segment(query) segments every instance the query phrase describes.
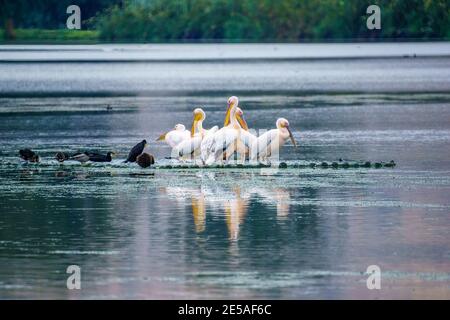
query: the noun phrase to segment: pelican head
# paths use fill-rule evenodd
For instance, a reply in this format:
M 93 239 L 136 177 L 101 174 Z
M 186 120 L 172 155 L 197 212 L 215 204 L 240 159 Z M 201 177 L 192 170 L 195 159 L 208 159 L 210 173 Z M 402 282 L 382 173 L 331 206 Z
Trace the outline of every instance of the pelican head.
M 180 131 L 184 131 L 186 129 L 184 125 L 182 124 L 176 124 L 174 128 L 175 130 Z
M 277 129 L 282 130 L 286 129 L 293 144 L 296 148 L 297 145 L 290 129 L 289 122 L 287 119 L 283 118 L 279 118 L 278 120 L 277 118 L 276 125 Z
M 196 132 L 197 127 L 197 123 L 202 122 L 206 117 L 206 115 L 204 111 L 200 108 L 196 108 L 193 112 L 193 120 L 191 128 L 191 136 L 193 137 Z
M 227 101 L 227 111 L 226 116 L 224 122 L 224 126 L 227 126 L 230 122 L 230 118 L 231 110 L 236 107 L 237 107 L 239 103 L 239 99 L 235 96 L 231 96 Z
M 206 115 L 203 109 L 199 107 L 195 109 L 194 108 L 193 115 L 194 113 L 194 117 L 196 117 L 200 120 L 204 120 L 206 117 Z
M 239 101 L 239 100 L 236 96 L 232 96 L 228 99 L 227 104 L 230 108 L 231 105 L 233 105 L 237 106 Z
M 238 122 L 242 129 L 248 131 L 248 126 L 243 116 L 243 111 L 238 106 L 236 109 L 236 118 Z

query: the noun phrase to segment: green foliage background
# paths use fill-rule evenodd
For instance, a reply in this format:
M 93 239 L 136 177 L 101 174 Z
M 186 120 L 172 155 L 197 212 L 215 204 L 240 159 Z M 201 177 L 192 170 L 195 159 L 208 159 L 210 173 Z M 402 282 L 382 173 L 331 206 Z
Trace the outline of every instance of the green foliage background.
M 95 36 L 104 41 L 132 41 L 155 42 L 180 41 L 229 41 L 233 42 L 248 41 L 278 41 L 282 42 L 359 40 L 396 39 L 450 39 L 450 0 L 279 0 L 96 0 L 47 0 L 25 1 L 0 0 L 3 12 L 0 16 L 4 21 L 13 19 L 15 27 L 23 29 L 64 29 L 67 16 L 64 9 L 71 4 L 78 4 L 82 9 L 83 29 L 95 30 L 95 33 L 88 33 L 90 38 Z M 377 4 L 381 7 L 382 30 L 368 30 L 366 26 L 366 8 L 372 4 Z M 39 40 L 39 34 L 34 35 Z

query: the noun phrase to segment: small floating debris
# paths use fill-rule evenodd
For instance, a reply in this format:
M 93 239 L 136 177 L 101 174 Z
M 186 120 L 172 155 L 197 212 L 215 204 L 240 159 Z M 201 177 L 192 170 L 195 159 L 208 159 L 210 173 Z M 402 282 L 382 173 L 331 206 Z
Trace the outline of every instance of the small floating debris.
M 279 168 L 287 168 L 288 167 L 287 164 L 288 163 L 282 162 L 279 164 Z
M 378 161 L 374 162 L 361 160 L 359 161 L 346 160 L 340 161 L 307 161 L 303 160 L 275 162 L 271 163 L 254 163 L 250 162 L 242 163 L 229 163 L 225 164 L 219 163 L 206 166 L 200 163 L 188 162 L 168 161 L 164 159 L 156 161 L 153 155 L 149 153 L 142 153 L 136 159 L 136 167 L 156 169 L 156 170 L 163 169 L 187 170 L 228 169 L 234 170 L 239 169 L 245 170 L 266 168 L 291 169 L 359 169 L 364 168 L 371 169 L 392 168 L 396 166 L 396 162 L 392 160 L 388 162 Z M 100 168 L 104 167 L 117 168 L 133 168 L 132 164 L 124 162 L 124 159 L 117 159 L 110 162 L 99 163 L 90 161 L 88 152 L 79 153 L 72 155 L 61 152 L 58 152 L 53 159 L 49 158 L 41 159 L 40 163 L 32 163 L 31 161 L 21 162 L 13 161 L 9 160 L 5 161 L 0 161 L 1 166 L 10 165 L 14 166 L 18 164 L 22 166 L 30 165 L 42 167 L 65 166 L 69 168 L 79 167 L 81 161 L 81 167 L 90 168 Z
M 134 172 L 136 173 L 131 173 L 128 175 L 133 176 L 141 177 L 148 176 L 153 176 L 156 174 L 153 172 L 146 173 L 138 172 Z
M 372 167 L 371 166 L 371 162 L 370 161 L 366 161 L 363 165 L 363 167 L 368 168 Z
M 395 164 L 394 160 L 391 160 L 389 163 L 385 163 L 384 166 L 387 167 L 395 167 L 396 163 Z
M 274 166 L 267 164 L 260 163 L 256 164 L 247 163 L 245 164 L 217 164 L 209 166 L 203 166 L 196 164 L 191 164 L 189 165 L 185 163 L 179 165 L 175 164 L 165 165 L 156 165 L 155 169 L 234 169 L 238 168 L 251 169 L 269 168 L 292 169 L 321 168 L 345 169 L 354 168 L 372 168 L 393 167 L 396 165 L 394 161 L 386 162 L 375 162 L 373 163 L 368 161 L 360 162 L 329 162 L 324 161 L 320 162 L 300 163 L 293 163 L 281 162 Z

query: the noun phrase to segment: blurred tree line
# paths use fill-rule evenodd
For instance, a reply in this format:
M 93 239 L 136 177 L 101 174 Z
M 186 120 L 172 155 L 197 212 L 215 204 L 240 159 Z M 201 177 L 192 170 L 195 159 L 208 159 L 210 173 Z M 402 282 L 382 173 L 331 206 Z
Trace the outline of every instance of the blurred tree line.
M 122 4 L 122 0 L 0 0 L 0 29 L 3 28 L 5 30 L 4 35 L 6 39 L 15 39 L 16 29 L 32 29 L 36 30 L 41 29 L 66 29 L 66 21 L 69 15 L 66 12 L 67 7 L 73 4 L 78 5 L 81 9 L 81 17 L 83 21 L 95 16 L 109 7 Z M 38 36 L 37 32 L 34 33 Z
M 67 17 L 66 7 L 71 4 L 78 4 L 82 10 L 83 29 L 96 29 L 99 33 L 100 39 L 111 41 L 147 41 L 151 42 L 216 40 L 237 41 L 283 41 L 381 39 L 403 38 L 416 39 L 450 39 L 450 0 L 283 0 L 88 0 L 37 0 L 33 1 L 13 0 L 0 0 L 1 8 L 8 14 L 1 14 L 0 17 L 13 22 L 14 26 L 25 28 L 64 28 Z M 366 26 L 366 9 L 371 3 L 381 7 L 381 30 L 368 30 Z

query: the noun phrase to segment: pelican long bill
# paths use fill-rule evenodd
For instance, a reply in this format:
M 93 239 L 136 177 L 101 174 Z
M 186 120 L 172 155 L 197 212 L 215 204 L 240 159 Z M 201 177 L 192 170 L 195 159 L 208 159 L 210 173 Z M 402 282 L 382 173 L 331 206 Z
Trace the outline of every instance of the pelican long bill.
M 166 137 L 167 133 L 167 132 L 159 136 L 156 140 L 157 141 L 164 141 Z
M 192 138 L 195 134 L 197 129 L 197 125 L 198 121 L 202 120 L 202 114 L 198 113 L 194 115 L 194 117 L 191 128 L 191 136 Z
M 224 121 L 224 127 L 228 126 L 230 123 L 230 117 L 232 106 L 232 104 L 229 104 L 227 110 L 226 115 Z
M 237 115 L 236 116 L 237 120 L 241 127 L 243 129 L 247 131 L 248 131 L 248 126 L 244 118 L 244 117 L 239 114 Z
M 297 148 L 297 145 L 292 133 L 288 125 L 286 128 L 288 130 L 289 134 L 289 136 L 295 148 L 296 146 Z

